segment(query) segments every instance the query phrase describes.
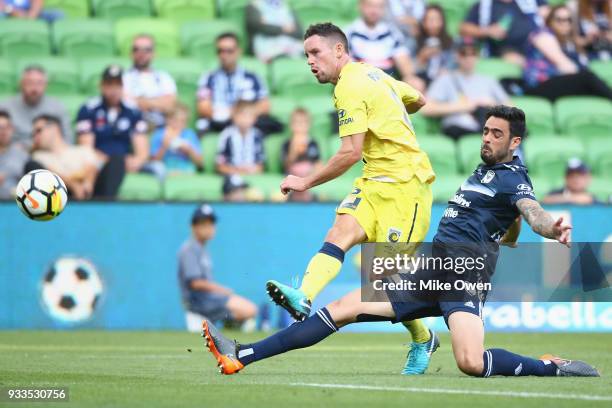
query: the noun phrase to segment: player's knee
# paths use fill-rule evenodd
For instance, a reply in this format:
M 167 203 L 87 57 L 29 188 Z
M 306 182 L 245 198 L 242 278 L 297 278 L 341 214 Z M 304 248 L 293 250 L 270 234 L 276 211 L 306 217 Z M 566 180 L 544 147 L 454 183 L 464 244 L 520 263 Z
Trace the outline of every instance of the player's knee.
M 463 353 L 456 357 L 456 362 L 459 369 L 464 373 L 471 376 L 481 376 L 483 369 L 484 364 L 482 354 L 480 356 L 476 353 Z
M 327 305 L 327 309 L 335 323 L 338 327 L 342 327 L 354 321 L 354 312 L 352 314 L 349 303 L 345 299 L 341 298 Z
M 256 317 L 258 310 L 257 306 L 253 303 L 249 301 L 245 305 L 244 309 L 245 319 L 248 319 Z

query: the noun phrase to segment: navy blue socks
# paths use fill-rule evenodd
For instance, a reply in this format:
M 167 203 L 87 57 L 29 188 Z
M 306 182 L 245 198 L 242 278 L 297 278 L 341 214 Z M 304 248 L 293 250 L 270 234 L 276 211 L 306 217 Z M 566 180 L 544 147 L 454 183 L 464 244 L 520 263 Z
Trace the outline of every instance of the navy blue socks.
M 339 329 L 325 307 L 302 322 L 298 322 L 258 342 L 250 344 L 240 345 L 237 356 L 240 362 L 245 365 L 276 355 L 292 350 L 311 346 L 321 341 Z
M 556 376 L 557 366 L 552 362 L 547 360 L 543 361 L 515 354 L 503 349 L 488 349 L 483 353 L 484 367 L 481 377 L 487 377 L 495 375 L 510 376 Z

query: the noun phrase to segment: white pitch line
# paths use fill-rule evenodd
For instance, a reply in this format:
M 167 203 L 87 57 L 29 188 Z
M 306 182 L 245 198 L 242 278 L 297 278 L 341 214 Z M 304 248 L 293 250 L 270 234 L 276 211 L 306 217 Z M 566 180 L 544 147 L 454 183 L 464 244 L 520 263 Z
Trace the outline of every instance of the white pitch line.
M 365 385 L 343 384 L 301 383 L 290 383 L 289 386 L 298 386 L 322 388 L 349 389 L 384 391 L 410 392 L 419 393 L 448 394 L 473 395 L 500 396 L 508 397 L 531 398 L 566 399 L 592 401 L 612 401 L 612 396 L 589 395 L 579 394 L 566 394 L 562 393 L 558 394 L 529 392 L 495 391 L 467 390 L 436 388 L 400 387 L 371 386 Z

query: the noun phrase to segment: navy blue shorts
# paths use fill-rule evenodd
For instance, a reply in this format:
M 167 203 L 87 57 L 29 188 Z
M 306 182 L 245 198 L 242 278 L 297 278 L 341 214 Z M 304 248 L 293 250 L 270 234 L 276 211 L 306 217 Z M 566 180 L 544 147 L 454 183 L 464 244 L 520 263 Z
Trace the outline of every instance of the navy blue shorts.
M 482 319 L 482 310 L 484 303 L 476 297 L 472 300 L 468 300 L 464 302 L 459 301 L 421 302 L 390 302 L 395 313 L 395 317 L 393 323 L 408 321 L 426 317 L 443 316 L 448 327 L 448 319 L 451 314 L 455 312 L 466 312 L 474 314 Z
M 191 311 L 202 315 L 213 322 L 224 320 L 231 319 L 231 313 L 227 307 L 227 303 L 230 296 L 218 294 L 207 294 L 199 292 L 192 294 L 188 308 Z

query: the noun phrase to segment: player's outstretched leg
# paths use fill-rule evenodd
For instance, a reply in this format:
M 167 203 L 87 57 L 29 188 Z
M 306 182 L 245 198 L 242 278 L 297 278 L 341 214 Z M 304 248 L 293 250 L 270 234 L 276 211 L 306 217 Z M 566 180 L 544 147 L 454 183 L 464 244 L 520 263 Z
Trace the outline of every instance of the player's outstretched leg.
M 549 355 L 544 356 L 540 359 L 535 359 L 513 353 L 503 349 L 490 349 L 484 350 L 484 329 L 480 317 L 468 312 L 459 311 L 451 314 L 448 319 L 454 355 L 459 369 L 468 375 L 480 377 L 488 377 L 496 375 L 509 376 L 599 376 L 598 370 L 583 362 L 563 359 Z
M 403 375 L 419 375 L 425 373 L 428 367 L 432 355 L 438 348 L 440 344 L 439 339 L 436 333 L 428 329 L 429 335 L 429 340 L 422 342 L 412 341 L 404 368 L 402 372 Z
M 328 307 L 319 310 L 312 316 L 301 322 L 296 323 L 258 342 L 250 344 L 240 344 L 225 337 L 209 322 L 205 321 L 203 325 L 203 335 L 207 342 L 207 346 L 215 358 L 222 374 L 233 374 L 239 371 L 248 364 L 296 349 L 308 347 L 316 344 L 337 331 L 340 327 L 357 321 L 358 316 L 376 316 L 380 320 L 390 320 L 395 316 L 390 303 L 360 303 L 360 290 L 355 290 L 341 299 L 331 303 Z

